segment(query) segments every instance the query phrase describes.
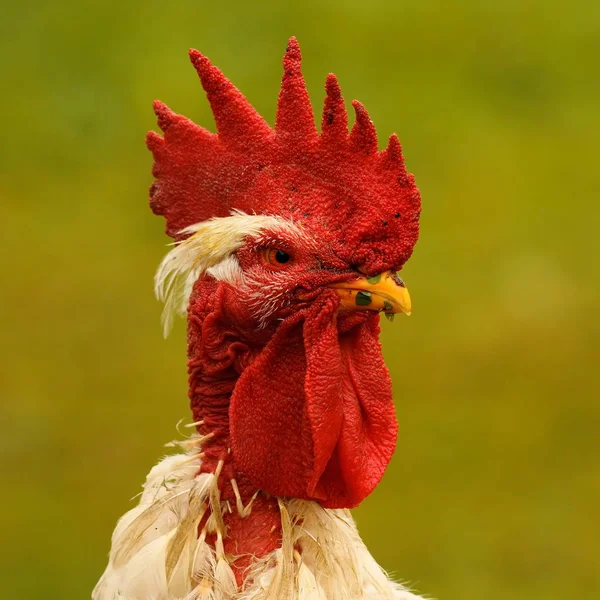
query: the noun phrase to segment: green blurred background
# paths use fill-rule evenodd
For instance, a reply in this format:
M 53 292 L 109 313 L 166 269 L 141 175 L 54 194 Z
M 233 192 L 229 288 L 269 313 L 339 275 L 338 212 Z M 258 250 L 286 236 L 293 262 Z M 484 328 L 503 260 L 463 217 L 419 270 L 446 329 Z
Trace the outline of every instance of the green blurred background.
M 175 430 L 176 421 L 187 416 L 184 326 L 164 342 L 152 289 L 153 273 L 166 248 L 162 222 L 147 209 L 151 157 L 144 147 L 144 133 L 155 126 L 150 102 L 156 98 L 211 128 L 210 110 L 186 54 L 190 45 L 209 55 L 272 123 L 287 38 L 296 34 L 303 48 L 305 74 L 315 108 L 320 109 L 326 73 L 335 71 L 348 101 L 357 97 L 367 105 L 383 139 L 397 130 L 423 196 L 422 237 L 404 273 L 415 302 L 413 317 L 383 324 L 384 351 L 394 379 L 401 431 L 397 453 L 381 485 L 356 513 L 360 529 L 378 561 L 422 592 L 443 600 L 600 599 L 599 347 L 600 55 L 600 6 L 599 2 L 443 0 L 261 2 L 3 2 L 0 29 L 1 96 L 0 190 L 4 233 L 0 318 L 2 498 L 2 599 L 86 599 L 104 567 L 112 528 Z

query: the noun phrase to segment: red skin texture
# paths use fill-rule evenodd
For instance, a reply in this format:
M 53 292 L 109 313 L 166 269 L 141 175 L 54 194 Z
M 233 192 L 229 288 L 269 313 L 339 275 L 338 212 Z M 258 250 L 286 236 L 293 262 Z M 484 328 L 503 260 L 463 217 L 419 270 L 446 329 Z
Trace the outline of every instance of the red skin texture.
M 252 505 L 252 513 L 246 518 L 240 517 L 236 512 L 226 513 L 223 517 L 227 530 L 227 536 L 223 539 L 224 551 L 230 558 L 230 564 L 236 577 L 238 586 L 242 586 L 255 557 L 259 558 L 281 547 L 281 518 L 277 500 L 264 494 L 258 494 Z M 216 541 L 216 534 L 206 536 L 206 541 L 214 546 Z M 232 491 L 228 484 L 223 484 L 222 492 Z M 199 532 L 206 522 L 208 515 L 203 518 L 199 526 Z
M 346 318 L 344 323 L 338 323 L 339 297 L 329 290 L 308 309 L 297 312 L 282 323 L 263 351 L 244 372 L 236 384 L 229 411 L 234 463 L 255 485 L 275 495 L 318 500 L 323 506 L 332 508 L 356 506 L 372 491 L 382 476 L 395 448 L 397 429 L 389 376 L 382 359 L 377 337 L 378 315 L 365 313 Z
M 334 292 L 326 290 L 306 308 L 301 308 L 282 321 L 273 332 L 269 327 L 260 331 L 237 294 L 228 284 L 206 278 L 198 283 L 190 307 L 188 340 L 191 403 L 195 421 L 203 421 L 199 432 L 214 435 L 205 445 L 203 470 L 213 472 L 219 460 L 224 460 L 224 480 L 238 479 L 243 498 L 248 499 L 258 488 L 275 496 L 318 500 L 325 508 L 352 507 L 358 505 L 377 485 L 394 451 L 397 429 L 389 374 L 383 360 L 378 340 L 378 315 L 371 313 L 355 313 L 340 317 L 337 312 L 339 300 Z
M 237 293 L 228 284 L 204 278 L 196 284 L 189 310 L 188 342 L 191 404 L 195 420 L 203 420 L 199 433 L 214 435 L 204 446 L 203 472 L 214 472 L 219 460 L 224 461 L 220 484 L 222 499 L 236 503 L 230 481 L 236 478 L 244 505 L 258 489 L 268 494 L 260 494 L 249 517 L 241 520 L 236 514 L 224 516 L 227 527 L 226 551 L 236 556 L 249 553 L 259 556 L 276 548 L 280 540 L 280 524 L 276 501 L 270 496 L 293 497 L 314 500 L 329 508 L 356 506 L 376 487 L 395 449 L 397 429 L 389 375 L 383 361 L 378 340 L 378 315 L 365 312 L 338 315 L 339 296 L 327 288 L 305 308 L 300 308 L 277 325 L 260 330 Z M 234 564 L 240 582 L 249 559 L 241 557 Z
M 251 213 L 279 215 L 295 220 L 309 218 L 317 222 L 328 234 L 332 251 L 347 264 L 360 265 L 369 273 L 379 273 L 387 269 L 399 270 L 411 254 L 417 239 L 420 210 L 420 196 L 412 175 L 407 173 L 398 137 L 392 135 L 386 150 L 378 152 L 376 129 L 363 106 L 355 101 L 356 123 L 348 135 L 348 119 L 340 89 L 334 75 L 328 77 L 322 123 L 322 133 L 318 134 L 301 70 L 301 56 L 297 41 L 291 38 L 284 57 L 284 71 L 275 128 L 271 128 L 242 95 L 207 58 L 193 49 L 190 54 L 214 113 L 218 134 L 214 134 L 173 112 L 160 102 L 154 105 L 164 138 L 153 132 L 148 133 L 147 143 L 155 158 L 153 173 L 156 179 L 150 190 L 152 211 L 166 218 L 167 234 L 179 240 L 183 228 L 212 217 L 225 217 L 233 208 Z
M 152 210 L 166 219 L 167 233 L 178 241 L 186 237 L 180 230 L 212 217 L 227 217 L 234 208 L 249 213 L 276 215 L 299 223 L 320 246 L 318 260 L 308 248 L 278 285 L 284 285 L 287 299 L 262 329 L 244 299 L 227 284 L 204 277 L 196 283 L 189 305 L 188 343 L 190 398 L 195 421 L 203 420 L 199 433 L 214 435 L 205 442 L 202 470 L 213 472 L 222 460 L 221 498 L 236 503 L 230 481 L 236 478 L 244 504 L 260 489 L 250 516 L 242 520 L 234 513 L 223 516 L 229 533 L 224 540 L 226 552 L 237 557 L 234 566 L 240 584 L 251 555 L 262 556 L 280 544 L 280 520 L 275 495 L 316 500 L 326 507 L 354 507 L 376 487 L 394 451 L 397 429 L 389 376 L 378 345 L 379 316 L 371 313 L 338 314 L 339 298 L 326 285 L 356 276 L 356 266 L 369 275 L 402 268 L 417 241 L 421 199 L 412 175 L 406 171 L 398 137 L 391 135 L 386 150 L 379 152 L 375 128 L 362 104 L 354 102 L 356 121 L 350 134 L 344 102 L 335 75 L 327 78 L 321 134 L 317 130 L 301 70 L 300 48 L 293 37 L 287 46 L 275 128 L 271 128 L 242 95 L 208 59 L 193 49 L 189 54 L 212 107 L 218 131 L 215 135 L 157 102 L 154 106 L 164 137 L 150 131 L 146 141 L 155 158 L 150 200 Z M 237 252 L 242 270 L 253 267 L 256 258 L 251 246 Z M 298 302 L 297 292 L 308 290 L 311 299 Z

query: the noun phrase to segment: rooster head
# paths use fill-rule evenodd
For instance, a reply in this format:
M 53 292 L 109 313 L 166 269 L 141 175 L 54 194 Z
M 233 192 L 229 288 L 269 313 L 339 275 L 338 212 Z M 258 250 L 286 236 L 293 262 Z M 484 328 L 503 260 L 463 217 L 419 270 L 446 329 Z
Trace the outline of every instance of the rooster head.
M 154 107 L 163 136 L 150 132 L 146 141 L 155 158 L 150 194 L 152 211 L 166 218 L 167 233 L 176 241 L 157 272 L 157 292 L 165 301 L 165 327 L 175 311 L 187 312 L 192 408 L 206 430 L 223 439 L 220 448 L 236 473 L 242 474 L 254 487 L 275 495 L 311 499 L 329 507 L 354 507 L 377 486 L 394 451 L 397 429 L 390 379 L 379 346 L 379 314 L 410 313 L 410 298 L 398 272 L 411 254 L 417 240 L 421 198 L 412 175 L 406 172 L 399 139 L 393 134 L 385 150 L 379 151 L 375 127 L 361 103 L 353 102 L 356 118 L 350 133 L 344 102 L 335 75 L 328 75 L 321 131 L 317 131 L 302 72 L 300 49 L 293 37 L 287 46 L 275 127 L 271 128 L 242 95 L 207 58 L 194 50 L 189 53 L 212 107 L 218 133 L 212 133 L 157 102 Z

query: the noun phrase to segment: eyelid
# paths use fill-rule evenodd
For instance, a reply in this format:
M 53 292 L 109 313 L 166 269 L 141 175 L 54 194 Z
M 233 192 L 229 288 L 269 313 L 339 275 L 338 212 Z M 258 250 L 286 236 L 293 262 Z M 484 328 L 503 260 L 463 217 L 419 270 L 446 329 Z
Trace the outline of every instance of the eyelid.
M 283 238 L 276 237 L 278 238 L 272 238 L 265 241 L 263 245 L 263 249 L 270 248 L 274 248 L 282 250 L 287 252 L 291 252 L 291 246 L 290 242 Z

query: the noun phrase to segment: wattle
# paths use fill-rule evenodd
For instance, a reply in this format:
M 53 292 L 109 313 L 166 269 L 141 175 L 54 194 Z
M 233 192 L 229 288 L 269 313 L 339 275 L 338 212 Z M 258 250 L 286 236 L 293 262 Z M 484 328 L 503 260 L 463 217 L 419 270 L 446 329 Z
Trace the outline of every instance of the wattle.
M 332 508 L 357 506 L 377 486 L 395 449 L 397 428 L 389 373 L 384 363 L 378 338 L 379 330 L 378 315 L 365 313 L 338 318 L 338 298 L 333 294 L 325 293 L 309 307 L 283 321 L 262 351 L 242 373 L 234 388 L 229 411 L 232 450 L 235 469 L 245 475 L 258 488 L 278 496 L 317 500 L 324 506 Z

